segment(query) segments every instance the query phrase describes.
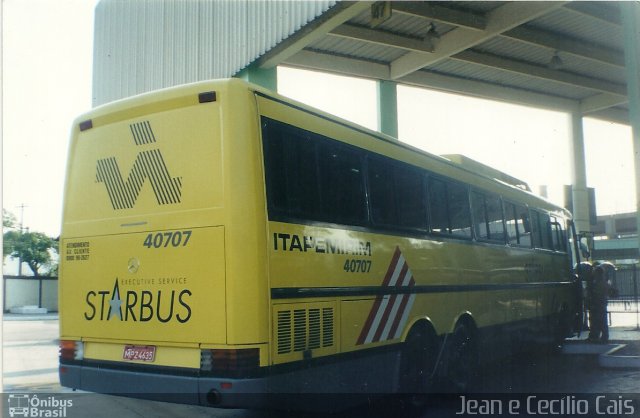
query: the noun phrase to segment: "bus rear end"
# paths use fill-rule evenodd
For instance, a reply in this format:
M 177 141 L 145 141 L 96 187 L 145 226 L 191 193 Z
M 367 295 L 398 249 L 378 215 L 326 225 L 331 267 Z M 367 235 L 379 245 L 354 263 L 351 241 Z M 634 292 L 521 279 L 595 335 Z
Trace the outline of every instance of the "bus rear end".
M 234 393 L 263 393 L 258 370 L 268 363 L 267 287 L 264 272 L 263 244 L 264 206 L 254 180 L 261 178 L 255 162 L 257 121 L 250 92 L 243 83 L 234 80 L 196 84 L 136 97 L 102 107 L 76 120 L 69 155 L 61 242 L 60 293 L 60 379 L 63 386 L 90 391 L 197 404 L 234 404 Z M 246 174 L 240 183 L 228 177 L 231 167 Z

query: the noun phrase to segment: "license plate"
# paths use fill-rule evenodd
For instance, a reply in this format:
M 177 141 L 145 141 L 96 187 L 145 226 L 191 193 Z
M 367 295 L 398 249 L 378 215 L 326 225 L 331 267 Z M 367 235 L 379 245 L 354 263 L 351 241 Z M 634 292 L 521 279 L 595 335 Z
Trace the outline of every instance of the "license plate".
M 153 362 L 155 357 L 156 346 L 147 346 L 129 345 L 125 345 L 123 353 L 123 360 Z

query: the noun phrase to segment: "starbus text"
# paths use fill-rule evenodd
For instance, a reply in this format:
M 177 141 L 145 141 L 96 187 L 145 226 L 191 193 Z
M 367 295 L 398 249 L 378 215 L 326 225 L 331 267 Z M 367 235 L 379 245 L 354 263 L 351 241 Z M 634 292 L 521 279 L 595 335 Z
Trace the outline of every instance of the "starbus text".
M 189 289 L 165 291 L 159 290 L 155 292 L 146 290 L 138 291 L 127 290 L 122 299 L 117 279 L 112 291 L 104 290 L 87 292 L 85 300 L 88 308 L 83 315 L 88 322 L 94 320 L 107 321 L 115 318 L 121 321 L 146 322 L 156 319 L 160 322 L 167 323 L 174 320 L 180 323 L 187 323 L 193 314 L 187 299 L 193 295 Z

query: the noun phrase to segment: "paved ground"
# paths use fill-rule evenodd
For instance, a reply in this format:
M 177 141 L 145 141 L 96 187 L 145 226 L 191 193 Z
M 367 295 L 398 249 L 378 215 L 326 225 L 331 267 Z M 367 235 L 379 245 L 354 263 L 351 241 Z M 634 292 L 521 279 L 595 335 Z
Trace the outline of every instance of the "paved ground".
M 58 322 L 55 316 L 25 318 L 10 316 L 3 321 L 3 381 L 5 404 L 10 394 L 25 394 L 45 398 L 53 396 L 74 401 L 73 405 L 65 412 L 67 417 L 161 417 L 229 417 L 238 418 L 320 416 L 325 414 L 301 414 L 297 412 L 269 411 L 225 410 L 138 400 L 103 395 L 74 393 L 58 384 L 57 369 L 57 354 Z M 596 357 L 581 355 L 550 355 L 532 350 L 530 352 L 483 367 L 477 398 L 495 398 L 495 394 L 505 394 L 497 401 L 506 409 L 508 400 L 517 399 L 525 403 L 527 394 L 550 393 L 559 398 L 571 395 L 590 403 L 589 416 L 601 416 L 595 412 L 595 395 L 602 394 L 621 396 L 619 404 L 631 396 L 640 392 L 640 369 L 603 369 L 598 366 Z M 395 402 L 376 402 L 343 412 L 337 416 L 384 418 L 398 416 L 405 410 L 402 403 Z M 463 405 L 459 397 L 445 399 L 437 399 L 421 416 L 454 416 Z M 640 331 L 635 331 L 635 317 L 632 321 L 611 329 L 611 340 L 640 340 Z M 640 416 L 640 402 L 636 399 L 636 409 L 632 416 Z M 5 417 L 7 409 L 3 408 Z

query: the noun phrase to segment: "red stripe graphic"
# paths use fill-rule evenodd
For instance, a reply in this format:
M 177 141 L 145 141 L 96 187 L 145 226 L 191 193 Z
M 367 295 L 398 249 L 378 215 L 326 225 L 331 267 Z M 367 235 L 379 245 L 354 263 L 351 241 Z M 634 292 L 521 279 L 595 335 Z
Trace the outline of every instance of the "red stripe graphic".
M 409 311 L 413 304 L 414 296 L 409 294 L 391 294 L 387 295 L 379 295 L 375 300 L 356 343 L 358 345 L 397 338 L 396 333 L 399 328 L 403 327 L 408 317 Z M 405 288 L 411 288 L 416 284 L 405 258 L 401 256 L 400 250 L 397 246 L 386 274 L 383 280 L 382 287 L 386 287 L 398 289 Z
M 360 345 L 363 344 L 374 320 L 383 298 L 380 294 L 376 299 L 362 330 L 360 335 L 357 341 L 356 345 Z M 382 286 L 387 286 L 394 272 L 399 258 L 401 253 L 399 248 L 397 246 L 388 269 L 383 281 Z
M 380 322 L 377 330 L 373 338 L 374 343 L 375 342 L 379 341 L 388 319 L 395 302 L 398 296 L 397 294 L 393 294 L 390 298 L 382 318 Z M 396 288 L 400 288 L 408 270 L 408 266 L 405 262 L 395 286 Z
M 394 321 L 391 329 L 388 336 L 394 336 L 400 323 L 402 317 L 406 308 L 411 295 L 406 294 L 402 296 L 403 298 L 400 307 Z M 412 287 L 416 284 L 412 277 L 408 287 Z

